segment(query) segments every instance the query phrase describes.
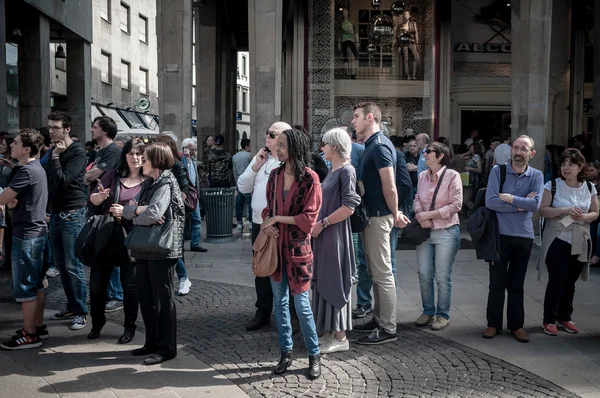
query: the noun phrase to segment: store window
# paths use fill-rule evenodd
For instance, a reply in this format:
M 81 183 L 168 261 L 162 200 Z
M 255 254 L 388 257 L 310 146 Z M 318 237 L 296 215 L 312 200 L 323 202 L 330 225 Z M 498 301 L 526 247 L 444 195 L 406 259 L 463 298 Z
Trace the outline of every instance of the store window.
M 101 51 L 100 63 L 101 77 L 101 81 L 105 83 L 112 84 L 112 73 L 111 58 L 111 54 L 105 51 Z
M 130 33 L 130 25 L 131 21 L 130 14 L 130 6 L 126 3 L 121 1 L 120 8 L 121 13 L 120 18 L 121 30 L 127 33 Z
M 355 105 L 359 102 L 373 101 L 381 108 L 382 114 L 381 128 L 392 137 L 404 135 L 407 128 L 420 132 L 431 133 L 433 129 L 433 77 L 434 18 L 434 0 L 426 0 L 374 2 L 370 0 L 312 0 L 314 18 L 312 22 L 309 73 L 311 130 L 319 135 L 336 126 L 350 126 Z
M 121 87 L 125 89 L 131 89 L 131 65 L 128 61 L 122 60 L 121 61 Z

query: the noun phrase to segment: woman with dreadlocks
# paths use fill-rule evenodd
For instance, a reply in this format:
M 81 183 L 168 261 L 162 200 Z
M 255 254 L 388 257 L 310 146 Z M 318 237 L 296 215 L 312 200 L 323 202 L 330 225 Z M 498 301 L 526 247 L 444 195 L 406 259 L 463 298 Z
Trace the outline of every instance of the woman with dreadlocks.
M 274 370 L 274 374 L 281 375 L 292 365 L 292 331 L 290 318 L 288 289 L 294 297 L 294 304 L 309 357 L 309 366 L 308 377 L 312 380 L 319 378 L 321 374 L 319 344 L 308 292 L 313 272 L 313 255 L 311 245 L 311 233 L 318 217 L 322 200 L 321 188 L 318 175 L 310 168 L 312 160 L 309 138 L 298 129 L 284 130 L 278 139 L 277 156 L 282 165 L 271 172 L 267 185 L 267 206 L 263 211 L 263 223 L 260 228 L 270 236 L 278 239 L 279 261 L 276 271 L 271 277 L 275 318 L 278 332 L 278 340 L 281 351 L 281 358 Z

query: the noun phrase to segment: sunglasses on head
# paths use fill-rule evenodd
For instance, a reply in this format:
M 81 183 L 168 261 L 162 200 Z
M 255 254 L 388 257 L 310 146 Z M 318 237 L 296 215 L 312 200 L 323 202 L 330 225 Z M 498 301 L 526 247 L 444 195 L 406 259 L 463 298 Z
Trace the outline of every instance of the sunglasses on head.
M 431 153 L 435 153 L 437 152 L 433 149 L 427 149 L 426 148 L 425 153 L 429 154 Z
M 268 136 L 270 137 L 268 138 L 275 139 L 276 137 L 276 133 L 272 131 L 268 130 L 266 132 L 267 137 Z

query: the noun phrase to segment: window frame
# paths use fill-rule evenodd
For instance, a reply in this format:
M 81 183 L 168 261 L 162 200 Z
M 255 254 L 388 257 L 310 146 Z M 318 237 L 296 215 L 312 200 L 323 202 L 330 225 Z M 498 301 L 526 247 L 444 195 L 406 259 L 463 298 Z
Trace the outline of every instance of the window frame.
M 105 21 L 109 23 L 113 22 L 112 21 L 112 14 L 111 12 L 112 0 L 105 0 L 106 2 L 106 17 L 102 15 L 102 12 L 100 12 L 100 18 Z
M 113 82 L 112 77 L 113 73 L 112 72 L 112 55 L 111 53 L 104 50 L 101 50 L 101 56 L 107 58 L 108 62 L 107 81 L 103 80 L 102 77 L 102 66 L 101 64 L 100 73 L 100 79 L 102 83 L 108 84 L 112 85 Z
M 138 14 L 140 21 L 141 19 L 143 21 L 142 25 L 144 26 L 144 37 L 143 41 L 142 38 L 141 38 L 139 33 L 138 36 L 138 37 L 140 41 L 146 44 L 148 44 L 149 40 L 148 31 L 149 26 L 148 25 L 148 17 L 140 13 Z
M 126 22 L 127 30 L 123 30 L 123 23 L 121 20 L 120 28 L 122 32 L 129 34 L 131 34 L 131 9 L 130 5 L 123 1 L 121 1 L 120 4 L 121 7 L 126 9 L 126 18 L 127 18 Z
M 143 73 L 144 78 L 144 82 L 145 92 L 142 92 L 140 89 L 141 85 L 138 86 L 138 90 L 140 95 L 149 96 L 149 69 L 139 66 L 139 71 Z
M 121 88 L 127 90 L 131 90 L 131 62 L 127 61 L 128 60 L 121 59 L 121 73 L 123 70 L 123 65 L 127 66 L 127 85 L 125 88 L 123 85 L 123 76 L 121 76 Z

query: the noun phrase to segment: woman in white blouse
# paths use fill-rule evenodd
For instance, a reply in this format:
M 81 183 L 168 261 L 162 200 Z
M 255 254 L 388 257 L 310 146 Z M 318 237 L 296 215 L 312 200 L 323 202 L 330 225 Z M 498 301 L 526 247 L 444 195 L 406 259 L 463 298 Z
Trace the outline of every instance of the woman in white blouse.
M 590 234 L 590 223 L 598 218 L 597 192 L 593 184 L 585 181 L 586 171 L 586 161 L 578 149 L 568 148 L 560 156 L 560 177 L 546 183 L 539 214 L 546 218 L 546 225 L 544 229 L 541 253 L 538 262 L 539 279 L 541 276 L 542 266 L 541 262 L 545 260 L 549 275 L 544 301 L 544 310 L 543 329 L 547 335 L 557 336 L 557 326 L 570 333 L 578 333 L 578 328 L 571 320 L 576 281 L 580 278 L 586 281 L 589 273 L 589 264 L 592 253 L 592 246 Z

